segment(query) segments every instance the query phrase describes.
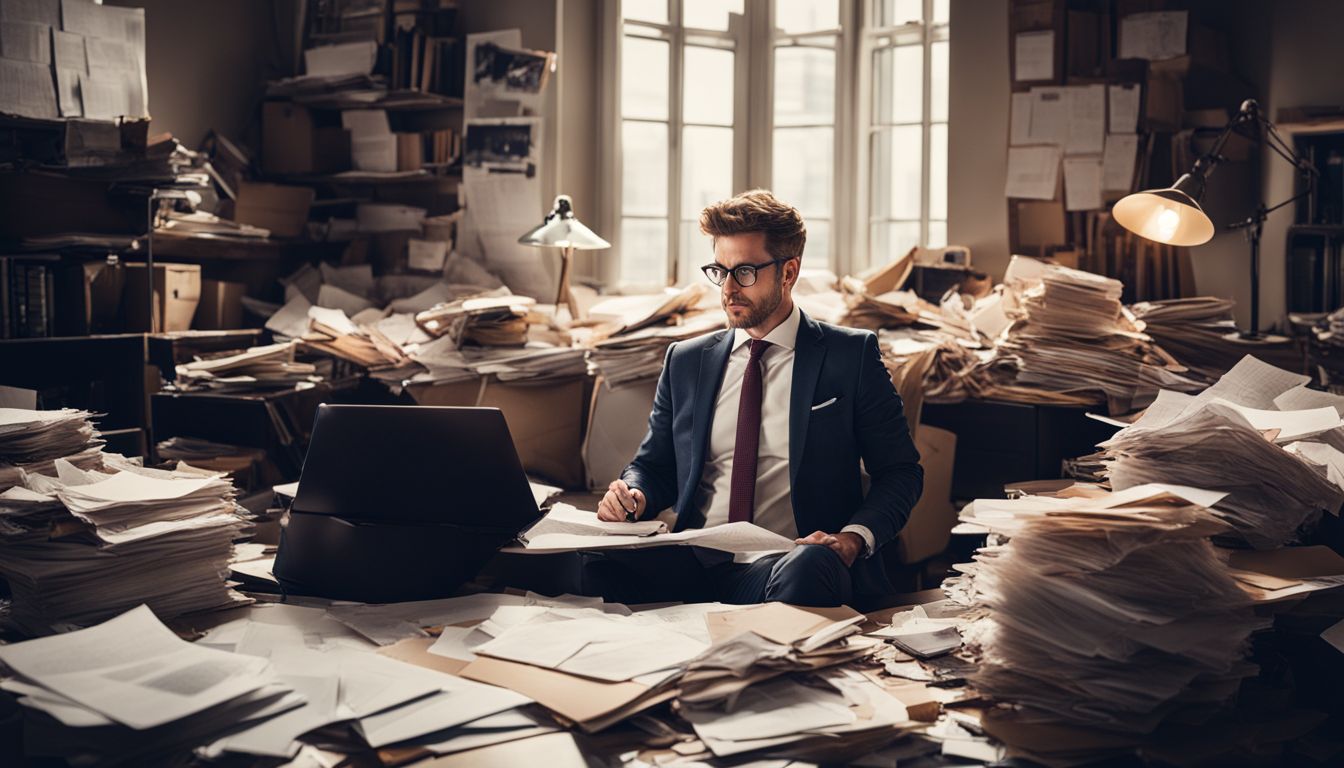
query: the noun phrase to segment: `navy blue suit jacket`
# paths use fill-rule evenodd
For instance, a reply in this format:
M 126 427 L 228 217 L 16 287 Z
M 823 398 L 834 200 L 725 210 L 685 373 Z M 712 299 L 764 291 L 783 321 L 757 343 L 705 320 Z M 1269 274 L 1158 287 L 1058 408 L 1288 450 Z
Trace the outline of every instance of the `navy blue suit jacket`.
M 792 507 L 800 537 L 818 530 L 834 534 L 850 523 L 868 527 L 878 549 L 899 534 L 922 492 L 923 472 L 904 414 L 902 402 L 881 359 L 875 334 L 818 322 L 802 313 L 795 349 L 789 417 L 789 468 Z M 695 502 L 706 458 L 715 405 L 732 345 L 733 330 L 723 330 L 671 345 L 658 384 L 647 435 L 621 479 L 647 496 L 646 517 L 672 506 L 676 514 L 676 529 L 700 527 L 705 522 Z M 855 562 L 856 591 L 872 592 L 890 588 L 878 556 Z M 869 492 L 863 495 L 860 462 L 872 480 Z M 836 402 L 814 412 L 811 407 L 834 398 Z

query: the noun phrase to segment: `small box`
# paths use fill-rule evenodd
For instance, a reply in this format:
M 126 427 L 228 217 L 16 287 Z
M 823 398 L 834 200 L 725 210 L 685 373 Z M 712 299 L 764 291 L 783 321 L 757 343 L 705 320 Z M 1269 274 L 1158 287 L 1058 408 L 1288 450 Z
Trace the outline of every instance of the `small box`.
M 153 281 L 153 322 L 151 326 L 149 314 L 150 310 L 147 306 L 146 263 L 127 263 L 125 267 L 125 288 L 122 300 L 123 313 L 127 331 L 143 331 L 156 332 L 189 330 L 200 298 L 201 276 L 199 265 L 155 263 Z
M 261 183 L 243 182 L 239 185 L 235 214 L 236 221 L 268 229 L 274 237 L 295 237 L 303 233 L 307 224 L 308 214 L 315 194 L 312 188 Z
M 334 173 L 350 169 L 351 157 L 350 132 L 337 125 L 321 125 L 310 109 L 287 102 L 269 101 L 263 105 L 261 166 L 266 173 L 288 175 Z
M 242 283 L 203 279 L 201 283 L 201 294 L 195 317 L 194 328 L 202 330 L 224 330 L 241 328 L 243 315 L 242 298 L 247 287 Z
M 421 133 L 395 133 L 396 143 L 397 171 L 412 171 L 421 169 L 424 164 L 424 141 Z
M 121 310 L 124 287 L 124 275 L 122 265 L 104 261 L 64 264 L 56 288 L 55 334 L 62 336 L 75 336 L 102 333 L 113 333 L 121 331 Z

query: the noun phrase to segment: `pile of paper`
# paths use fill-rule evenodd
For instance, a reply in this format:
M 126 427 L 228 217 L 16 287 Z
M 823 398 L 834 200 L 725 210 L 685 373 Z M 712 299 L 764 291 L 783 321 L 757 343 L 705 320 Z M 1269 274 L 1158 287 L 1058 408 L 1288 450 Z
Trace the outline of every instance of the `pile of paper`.
M 1022 705 L 1026 717 L 1038 722 L 1083 724 L 1124 733 L 1148 733 L 1176 711 L 1203 711 L 1226 703 L 1256 668 L 1245 661 L 1249 634 L 1267 623 L 1255 615 L 1248 597 L 1228 573 L 1207 538 L 1226 527 L 1207 507 L 1223 494 L 1181 487 L 1145 486 L 1095 499 L 1033 497 L 975 505 L 968 520 L 1009 538 L 1006 544 L 982 550 L 970 570 L 970 592 L 976 606 L 989 616 L 968 626 L 968 642 L 978 650 L 980 664 L 969 680 L 976 690 L 993 699 Z
M 185 643 L 159 622 L 148 608 L 142 605 L 96 627 L 46 638 L 0 646 L 0 661 L 10 674 L 0 687 L 16 696 L 26 711 L 24 749 L 28 758 L 60 758 L 72 764 L 159 764 L 223 733 L 302 707 L 305 699 L 278 676 L 266 660 Z
M 1194 372 L 1211 381 L 1234 364 L 1241 355 L 1237 350 L 1238 344 L 1227 341 L 1225 337 L 1237 331 L 1232 316 L 1233 300 L 1208 296 L 1135 303 L 1130 309 L 1137 320 L 1143 324 L 1143 330 L 1175 358 Z
M 251 348 L 239 353 L 176 365 L 177 384 L 184 390 L 232 391 L 236 390 L 285 389 L 307 386 L 323 381 L 317 364 L 295 361 L 296 342 L 291 341 Z
M 1256 548 L 1275 548 L 1293 540 L 1300 527 L 1317 519 L 1323 511 L 1337 514 L 1344 497 L 1344 419 L 1344 398 L 1305 388 L 1308 377 L 1275 368 L 1248 356 L 1212 386 L 1194 397 L 1164 390 L 1143 416 L 1104 443 L 1109 481 L 1117 491 L 1153 481 L 1214 489 L 1228 494 L 1212 510 L 1232 526 L 1237 535 Z
M 82 469 L 99 465 L 100 447 L 102 443 L 91 421 L 94 414 L 83 410 L 65 409 L 44 411 L 19 408 L 0 408 L 0 491 L 20 483 L 23 472 L 54 472 L 53 459 L 63 458 Z
M 450 336 L 456 344 L 472 343 L 484 346 L 521 346 L 527 343 L 530 326 L 535 322 L 545 323 L 545 319 L 531 311 L 536 301 L 529 297 L 506 295 L 465 298 L 439 304 L 415 315 L 415 322 L 432 337 Z
M 1040 275 L 1040 282 L 1025 289 L 1020 298 L 1025 320 L 1012 327 L 998 349 L 998 356 L 1012 361 L 1017 367 L 1016 383 L 1054 392 L 1088 395 L 1096 399 L 1103 395 L 1112 413 L 1124 413 L 1150 403 L 1159 388 L 1193 392 L 1203 385 L 1184 375 L 1185 369 L 1140 331 L 1119 301 L 1123 285 L 1117 280 L 1056 265 L 1046 265 Z
M 117 457 L 107 456 L 113 472 L 84 471 L 63 460 L 56 460 L 56 477 L 25 473 L 23 484 L 1 494 L 0 572 L 12 589 L 11 619 L 25 634 L 45 634 L 64 627 L 88 625 L 145 602 L 162 618 L 248 602 L 229 589 L 225 581 L 234 541 L 246 526 L 231 483 L 217 474 L 188 469 L 169 471 L 141 468 Z
M 528 379 L 532 380 L 557 379 L 585 375 L 587 368 L 583 348 L 553 345 L 540 342 L 531 342 L 522 348 L 471 347 L 459 348 L 450 337 L 445 336 L 422 345 L 410 355 L 413 361 L 425 369 L 409 376 L 408 383 L 438 383 L 474 379 L 492 374 L 501 380 Z
M 675 324 L 678 316 L 691 313 L 698 309 L 712 309 L 716 303 L 713 292 L 703 282 L 693 282 L 680 290 L 670 288 L 661 293 L 624 295 L 605 298 L 590 307 L 587 313 L 587 322 L 597 325 L 599 338 L 627 334 L 642 328 L 667 324 Z
M 588 357 L 591 369 L 613 386 L 655 376 L 661 372 L 668 347 L 675 342 L 692 338 L 721 329 L 726 325 L 726 317 L 720 309 L 676 315 L 677 322 L 664 325 L 646 326 L 633 331 L 624 332 L 591 341 Z

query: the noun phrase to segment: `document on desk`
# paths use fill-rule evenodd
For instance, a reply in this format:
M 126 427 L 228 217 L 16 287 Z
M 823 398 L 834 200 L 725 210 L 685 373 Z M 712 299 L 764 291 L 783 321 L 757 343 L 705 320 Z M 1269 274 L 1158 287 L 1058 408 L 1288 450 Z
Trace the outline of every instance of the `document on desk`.
M 849 707 L 841 693 L 803 685 L 791 679 L 751 687 L 742 692 L 731 712 L 687 708 L 682 713 L 701 738 L 736 741 L 788 736 L 812 730 L 852 724 L 858 717 Z
M 276 682 L 266 660 L 200 647 L 181 640 L 157 620 L 148 607 L 143 605 L 105 623 L 70 633 L 0 647 L 0 661 L 23 677 L 131 728 L 147 729 L 195 714 Z
M 523 536 L 526 542 L 541 536 L 557 534 L 591 535 L 602 536 L 614 535 L 629 536 L 648 536 L 668 533 L 666 524 L 658 520 L 651 520 L 631 522 L 610 522 L 600 520 L 595 512 L 580 510 L 568 504 L 556 503 L 544 517 L 533 525 Z
M 632 549 L 674 545 L 689 545 L 733 553 L 789 551 L 795 546 L 793 540 L 747 522 L 733 522 L 708 528 L 684 530 L 680 532 L 648 535 L 621 535 L 617 534 L 595 535 L 564 533 L 554 533 L 531 537 L 523 550 L 513 549 L 508 551 L 540 552 L 545 551 L 573 551 L 597 549 Z

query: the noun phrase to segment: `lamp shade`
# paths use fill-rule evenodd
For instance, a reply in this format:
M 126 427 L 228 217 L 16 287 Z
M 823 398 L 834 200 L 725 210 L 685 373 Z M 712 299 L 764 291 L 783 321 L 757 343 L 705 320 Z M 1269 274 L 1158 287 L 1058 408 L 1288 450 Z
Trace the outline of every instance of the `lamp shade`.
M 519 238 L 520 244 L 542 247 L 556 247 L 580 250 L 590 250 L 610 248 L 610 243 L 597 235 L 574 216 L 571 198 L 567 195 L 560 195 L 556 197 L 552 211 L 548 213 L 542 223 Z
M 1138 192 L 1124 197 L 1113 206 L 1112 213 L 1117 223 L 1132 232 L 1152 241 L 1177 246 L 1195 246 L 1208 242 L 1215 233 L 1214 225 L 1199 205 L 1197 198 L 1202 191 L 1203 183 L 1202 175 L 1185 174 L 1172 187 Z

